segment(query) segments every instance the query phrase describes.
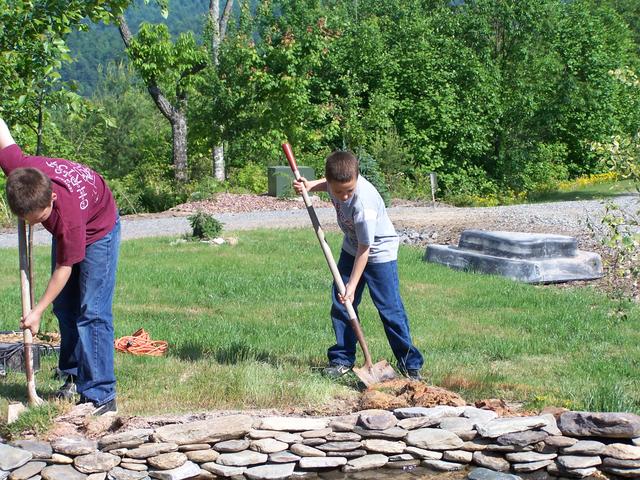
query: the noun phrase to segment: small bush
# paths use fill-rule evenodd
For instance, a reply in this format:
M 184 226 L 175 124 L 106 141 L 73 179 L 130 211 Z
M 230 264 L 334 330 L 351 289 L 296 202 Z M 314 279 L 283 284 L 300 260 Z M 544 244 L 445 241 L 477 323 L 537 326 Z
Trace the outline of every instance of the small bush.
M 249 162 L 247 164 L 240 168 L 234 170 L 230 175 L 230 183 L 232 187 L 247 190 L 252 193 L 261 194 L 267 192 L 268 185 L 266 167 L 257 163 Z
M 193 237 L 200 239 L 211 239 L 219 237 L 223 229 L 223 224 L 212 216 L 200 211 L 188 217 L 188 219 L 193 230 Z
M 189 201 L 198 201 L 211 199 L 215 194 L 226 190 L 227 185 L 223 182 L 217 180 L 210 176 L 204 176 L 198 180 L 191 182 L 187 187 Z
M 108 181 L 108 185 L 112 192 L 121 215 L 137 214 L 143 212 L 144 208 L 141 202 L 141 194 L 133 179 L 129 176 L 123 178 L 110 180 Z
M 153 212 L 161 212 L 169 209 L 186 200 L 186 194 L 178 188 L 169 180 L 153 178 L 148 178 L 142 189 L 140 200 L 146 211 Z
M 425 168 L 416 168 L 410 175 L 403 172 L 397 172 L 386 176 L 390 189 L 394 197 L 408 200 L 423 201 L 432 201 L 430 172 Z M 438 192 L 435 193 L 437 198 Z
M 390 206 L 391 196 L 383 175 L 380 170 L 376 161 L 373 157 L 364 151 L 360 151 L 358 155 L 360 172 L 377 190 L 383 199 L 386 207 Z

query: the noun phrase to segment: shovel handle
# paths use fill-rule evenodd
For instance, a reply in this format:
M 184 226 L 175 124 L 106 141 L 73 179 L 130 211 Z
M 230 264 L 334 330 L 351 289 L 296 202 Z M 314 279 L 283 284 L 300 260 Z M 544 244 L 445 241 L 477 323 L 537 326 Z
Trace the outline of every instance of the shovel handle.
M 304 184 L 302 184 L 302 196 L 321 247 L 339 293 L 343 296 L 346 289 L 343 281 L 323 232 L 309 196 Z M 344 304 L 348 314 L 352 328 L 361 347 L 365 361 L 365 367 L 371 369 L 373 364 L 363 332 L 356 314 L 351 302 L 348 299 Z M 296 180 L 301 178 L 299 172 L 291 147 L 288 143 L 283 143 L 282 148 Z
M 286 143 L 282 143 L 282 148 L 284 152 L 296 180 L 299 180 L 300 176 L 296 161 L 291 148 L 290 144 Z
M 33 299 L 32 280 L 32 259 L 29 254 L 29 249 L 27 235 L 27 228 L 24 220 L 19 219 L 18 224 L 18 242 L 21 290 L 22 317 L 26 317 L 31 312 Z M 35 378 L 33 368 L 32 346 L 33 342 L 32 333 L 30 329 L 26 328 L 23 331 L 25 369 L 27 384 L 27 394 L 29 405 L 39 405 L 44 401 L 36 394 Z

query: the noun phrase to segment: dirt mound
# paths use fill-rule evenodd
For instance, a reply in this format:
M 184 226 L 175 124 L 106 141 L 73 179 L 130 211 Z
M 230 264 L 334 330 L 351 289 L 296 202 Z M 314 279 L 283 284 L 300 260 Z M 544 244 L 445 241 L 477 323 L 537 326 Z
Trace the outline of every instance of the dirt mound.
M 431 386 L 419 381 L 413 381 L 405 379 L 395 379 L 371 387 L 362 394 L 360 404 L 360 409 L 390 409 L 419 406 L 426 407 L 431 407 L 439 405 L 462 406 L 467 404 L 465 400 L 457 394 L 448 390 L 439 387 Z

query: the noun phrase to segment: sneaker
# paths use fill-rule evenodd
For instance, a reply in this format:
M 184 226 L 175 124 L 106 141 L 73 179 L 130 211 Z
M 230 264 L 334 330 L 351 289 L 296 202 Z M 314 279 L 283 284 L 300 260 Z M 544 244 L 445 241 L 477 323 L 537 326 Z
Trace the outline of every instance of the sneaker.
M 67 375 L 64 384 L 59 388 L 55 394 L 55 396 L 57 399 L 69 401 L 73 400 L 77 393 L 76 382 L 75 384 L 76 377 L 72 375 Z
M 118 412 L 117 407 L 116 400 L 115 398 L 111 400 L 100 406 L 96 407 L 92 413 L 93 416 L 109 416 L 116 415 Z
M 107 416 L 116 415 L 118 411 L 117 408 L 116 400 L 115 398 L 99 406 L 94 402 L 86 397 L 81 396 L 79 401 L 77 403 L 78 405 L 86 403 L 90 403 L 94 406 L 94 410 L 91 413 L 91 415 L 96 416 Z
M 324 368 L 321 375 L 334 379 L 340 378 L 351 371 L 351 368 L 352 367 L 332 362 L 331 362 L 328 367 Z
M 400 373 L 405 376 L 410 380 L 415 381 L 422 381 L 423 379 L 420 369 L 408 369 L 400 368 Z

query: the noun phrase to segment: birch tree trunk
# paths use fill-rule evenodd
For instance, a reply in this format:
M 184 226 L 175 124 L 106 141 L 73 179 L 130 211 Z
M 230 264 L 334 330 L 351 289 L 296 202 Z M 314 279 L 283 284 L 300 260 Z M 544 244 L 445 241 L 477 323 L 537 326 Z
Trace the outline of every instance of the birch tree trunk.
M 226 33 L 226 28 L 233 4 L 233 0 L 226 0 L 225 7 L 222 16 L 220 16 L 219 0 L 210 0 L 209 7 L 209 18 L 212 29 L 212 42 L 211 47 L 213 67 L 217 70 L 219 63 L 219 55 L 220 45 Z M 216 179 L 220 181 L 225 181 L 225 167 L 224 150 L 223 145 L 218 145 L 213 148 L 212 154 L 213 174 Z M 211 129 L 216 130 L 223 127 L 214 124 Z

